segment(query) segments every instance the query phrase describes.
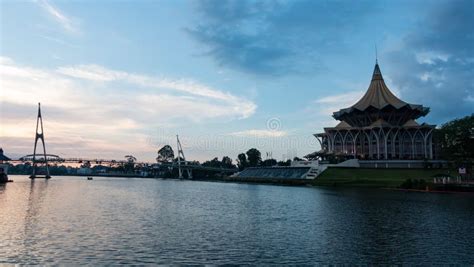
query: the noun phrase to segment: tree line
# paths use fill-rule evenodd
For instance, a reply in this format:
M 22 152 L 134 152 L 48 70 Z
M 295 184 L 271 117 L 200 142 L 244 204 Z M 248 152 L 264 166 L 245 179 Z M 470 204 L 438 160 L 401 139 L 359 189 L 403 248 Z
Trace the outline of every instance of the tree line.
M 441 125 L 434 133 L 434 138 L 439 158 L 447 160 L 457 166 L 463 166 L 468 168 L 472 168 L 474 161 L 474 114 L 458 119 L 453 120 Z

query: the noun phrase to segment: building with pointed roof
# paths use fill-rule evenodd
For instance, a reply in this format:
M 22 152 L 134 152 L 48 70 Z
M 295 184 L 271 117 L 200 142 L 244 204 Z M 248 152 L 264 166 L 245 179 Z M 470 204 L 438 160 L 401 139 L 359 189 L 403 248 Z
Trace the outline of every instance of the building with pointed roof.
M 314 135 L 320 143 L 322 150 L 308 155 L 307 158 L 313 158 L 331 155 L 362 159 L 378 160 L 403 159 L 434 159 L 432 135 L 435 125 L 419 124 L 415 120 L 429 114 L 429 108 L 416 104 L 410 104 L 400 99 L 391 92 L 385 83 L 379 66 L 376 62 L 371 82 L 364 96 L 352 106 L 341 109 L 333 113 L 333 117 L 341 122 L 336 126 L 324 128 L 324 133 L 319 133 Z
M 9 161 L 12 160 L 8 157 L 4 155 L 3 148 L 0 148 L 0 163 L 3 163 L 3 161 Z

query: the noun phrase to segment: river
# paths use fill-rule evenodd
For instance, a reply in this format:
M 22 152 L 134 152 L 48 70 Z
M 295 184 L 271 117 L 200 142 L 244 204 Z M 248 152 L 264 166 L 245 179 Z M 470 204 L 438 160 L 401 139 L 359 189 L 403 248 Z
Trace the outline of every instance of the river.
M 38 179 L 32 183 L 26 176 L 11 176 L 15 182 L 0 186 L 0 263 L 41 264 L 84 264 L 99 265 L 122 264 L 305 264 L 331 263 L 400 264 L 474 264 L 474 194 L 411 193 L 385 190 L 299 187 L 132 178 L 95 178 L 90 182 L 84 177 L 54 177 L 50 180 Z

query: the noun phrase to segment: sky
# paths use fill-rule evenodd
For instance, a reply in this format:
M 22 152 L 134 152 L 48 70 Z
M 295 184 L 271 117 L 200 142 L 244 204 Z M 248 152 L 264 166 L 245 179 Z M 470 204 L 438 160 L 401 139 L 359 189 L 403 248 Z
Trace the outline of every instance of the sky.
M 439 125 L 452 119 L 472 114 L 474 107 L 474 0 L 327 1 L 319 0 L 263 1 L 232 0 L 194 1 L 126 1 L 56 1 L 50 0 L 20 1 L 0 0 L 0 145 L 8 156 L 16 158 L 33 152 L 37 106 L 41 102 L 47 152 L 65 157 L 121 159 L 126 155 L 134 155 L 140 161 L 154 162 L 158 149 L 167 144 L 176 149 L 176 134 L 180 136 L 187 160 L 205 160 L 226 155 L 235 160 L 238 154 L 254 147 L 260 150 L 264 159 L 270 156 L 278 160 L 302 156 L 320 149 L 313 135 L 339 123 L 330 116 L 336 111 L 354 104 L 368 88 L 377 55 L 378 61 L 388 87 L 404 101 L 430 107 L 432 112 L 418 121 Z

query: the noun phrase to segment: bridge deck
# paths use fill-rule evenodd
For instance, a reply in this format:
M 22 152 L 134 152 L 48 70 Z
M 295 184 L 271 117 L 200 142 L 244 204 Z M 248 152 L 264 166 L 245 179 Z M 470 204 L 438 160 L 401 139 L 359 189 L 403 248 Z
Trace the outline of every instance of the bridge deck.
M 97 159 L 91 158 L 62 158 L 57 155 L 51 154 L 46 154 L 46 158 L 48 162 L 55 163 L 78 163 L 80 164 L 88 162 L 88 163 L 97 165 L 101 164 L 112 165 L 118 165 L 130 163 L 126 160 Z M 181 169 L 202 170 L 218 172 L 230 173 L 234 173 L 238 171 L 238 169 L 225 168 L 209 167 L 195 164 L 195 162 L 186 161 L 181 163 Z M 150 166 L 154 165 L 174 168 L 178 168 L 178 164 L 174 162 L 172 163 L 163 163 L 141 162 L 134 162 L 135 165 Z M 33 155 L 26 155 L 16 160 L 12 160 L 12 162 L 33 162 Z M 36 155 L 35 161 L 39 163 L 45 162 L 44 155 Z

